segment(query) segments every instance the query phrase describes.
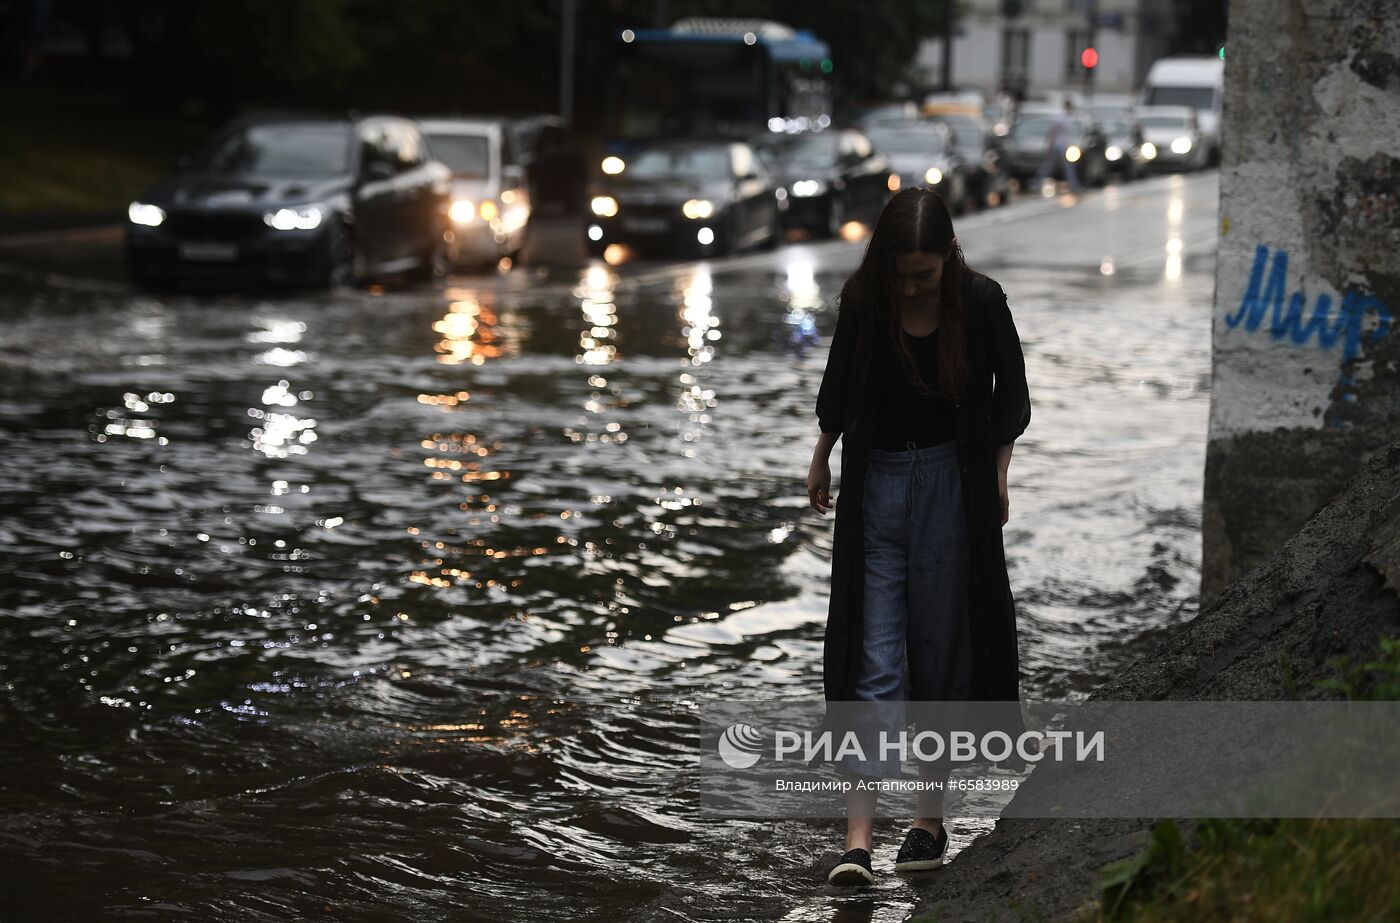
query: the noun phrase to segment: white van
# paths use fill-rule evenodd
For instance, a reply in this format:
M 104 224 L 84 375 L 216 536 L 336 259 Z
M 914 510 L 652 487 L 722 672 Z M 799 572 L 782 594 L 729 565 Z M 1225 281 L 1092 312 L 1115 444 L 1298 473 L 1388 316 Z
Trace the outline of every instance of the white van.
M 1224 87 L 1224 61 L 1217 56 L 1180 56 L 1160 59 L 1152 64 L 1140 95 L 1140 104 L 1144 106 L 1188 106 L 1196 111 L 1200 133 L 1209 150 L 1209 164 L 1219 164 L 1220 153 L 1221 121 Z
M 532 207 L 524 169 L 517 154 L 514 134 L 502 119 L 423 119 L 418 122 L 429 141 L 434 159 L 446 164 L 454 176 L 450 214 L 454 235 L 451 257 L 455 266 L 495 266 L 503 256 L 518 262 L 527 235 Z

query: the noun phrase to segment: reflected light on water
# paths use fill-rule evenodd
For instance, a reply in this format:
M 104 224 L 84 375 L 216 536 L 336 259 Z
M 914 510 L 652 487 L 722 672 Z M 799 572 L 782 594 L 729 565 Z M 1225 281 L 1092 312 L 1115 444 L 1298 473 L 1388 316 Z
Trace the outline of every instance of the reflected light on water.
M 713 312 L 713 282 L 707 265 L 701 265 L 692 273 L 679 278 L 674 296 L 679 299 L 678 318 L 687 345 L 688 365 L 693 368 L 704 365 L 714 357 L 715 351 L 711 344 L 720 338 L 719 319 Z M 682 441 L 694 442 L 711 419 L 709 411 L 717 405 L 715 390 L 703 388 L 700 377 L 687 371 L 679 376 L 680 391 L 676 409 L 685 416 L 686 422 L 682 427 Z M 681 454 L 692 458 L 695 451 L 687 447 Z
M 678 318 L 681 324 L 681 334 L 686 340 L 690 364 L 697 366 L 712 359 L 715 351 L 710 344 L 720 338 L 719 321 L 712 311 L 712 299 L 713 283 L 708 266 L 702 265 L 693 272 L 678 279 L 676 295 L 679 300 Z
M 1118 185 L 1109 185 L 1103 190 L 1102 197 L 1102 201 L 1105 211 L 1116 211 L 1120 206 L 1120 194 Z
M 793 309 L 813 309 L 821 306 L 820 289 L 815 277 L 815 266 L 809 257 L 797 256 L 786 267 L 784 298 Z
M 1175 195 L 1169 200 L 1167 212 L 1168 227 L 1172 230 L 1178 230 L 1183 220 L 1184 210 L 1184 202 L 1180 195 Z
M 1164 271 L 1164 275 L 1167 280 L 1173 282 L 1179 281 L 1182 275 L 1182 259 L 1183 245 L 1180 238 L 1174 237 L 1169 239 L 1166 245 L 1167 258 Z
M 246 333 L 245 338 L 249 343 L 264 344 L 290 344 L 299 342 L 308 328 L 303 321 L 283 318 L 259 318 L 255 321 L 257 328 Z
M 156 439 L 161 446 L 169 443 L 165 436 L 157 437 L 156 420 L 146 416 L 130 416 L 126 414 L 146 414 L 152 412 L 152 405 L 174 403 L 175 395 L 168 392 L 149 392 L 143 396 L 135 392 L 125 392 L 123 396 L 123 410 L 98 408 L 95 415 L 108 421 L 104 424 L 88 427 L 97 443 L 106 443 L 109 437 L 120 437 L 136 439 Z
M 503 354 L 499 318 L 488 300 L 482 300 L 467 292 L 461 299 L 452 301 L 446 315 L 433 323 L 433 330 L 442 337 L 434 347 L 439 363 L 451 365 L 466 363 L 481 365 L 488 359 L 497 357 Z
M 809 258 L 803 255 L 795 255 L 786 267 L 785 283 L 780 298 L 789 305 L 783 321 L 787 326 L 787 345 L 799 356 L 820 342 L 815 318 L 812 312 L 822 306 L 821 290 L 815 275 L 815 266 Z
M 315 429 L 317 422 L 314 418 L 303 418 L 290 413 L 260 408 L 248 408 L 248 416 L 261 422 L 250 430 L 249 438 L 255 449 L 270 458 L 282 458 L 307 454 L 309 445 L 317 440 Z M 309 390 L 293 394 L 287 380 L 283 379 L 264 390 L 260 402 L 266 407 L 295 407 L 303 400 L 308 400 L 313 396 Z
M 598 366 L 606 365 L 614 359 L 617 351 L 615 346 L 617 317 L 613 291 L 617 281 L 615 276 L 603 267 L 594 265 L 588 269 L 575 291 L 575 295 L 579 300 L 584 326 L 579 335 L 579 351 L 575 356 L 575 361 L 580 364 Z

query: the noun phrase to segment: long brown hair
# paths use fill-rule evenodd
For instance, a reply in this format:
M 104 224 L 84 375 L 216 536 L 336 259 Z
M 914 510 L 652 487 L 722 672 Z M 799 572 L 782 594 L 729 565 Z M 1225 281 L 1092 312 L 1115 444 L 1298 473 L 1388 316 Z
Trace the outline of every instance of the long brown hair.
M 950 212 L 940 196 L 930 187 L 909 187 L 892 196 L 879 216 L 861 263 L 842 288 L 839 310 L 857 310 L 857 353 L 867 358 L 879 335 L 895 345 L 906 377 L 919 392 L 955 400 L 967 375 L 966 337 L 967 319 L 962 287 L 969 271 L 960 248 L 955 242 Z M 894 304 L 891 282 L 897 256 L 912 253 L 947 254 L 940 285 L 940 312 L 936 378 L 931 387 L 923 382 L 906 340 L 899 314 Z

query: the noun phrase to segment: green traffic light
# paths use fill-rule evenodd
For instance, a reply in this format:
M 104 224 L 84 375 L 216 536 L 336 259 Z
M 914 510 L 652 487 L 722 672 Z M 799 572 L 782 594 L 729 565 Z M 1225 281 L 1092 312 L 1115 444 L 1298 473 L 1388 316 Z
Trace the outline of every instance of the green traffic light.
M 1222 44 L 1219 49 L 1218 53 L 1219 57 L 1222 61 L 1225 59 L 1225 46 Z
M 831 74 L 834 68 L 833 60 L 826 58 L 821 60 L 820 68 L 823 74 Z

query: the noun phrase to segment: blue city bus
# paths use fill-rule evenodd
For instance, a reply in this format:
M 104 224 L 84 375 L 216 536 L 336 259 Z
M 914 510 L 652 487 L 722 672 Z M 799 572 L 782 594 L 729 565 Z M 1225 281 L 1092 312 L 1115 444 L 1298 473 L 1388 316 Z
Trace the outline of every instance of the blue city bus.
M 747 138 L 762 132 L 823 128 L 830 124 L 832 62 L 827 44 L 806 31 L 763 20 L 692 18 L 681 20 L 669 29 L 621 30 L 610 50 L 604 111 L 604 136 L 615 151 L 630 139 L 684 136 Z

